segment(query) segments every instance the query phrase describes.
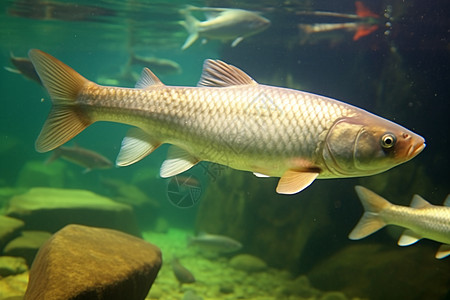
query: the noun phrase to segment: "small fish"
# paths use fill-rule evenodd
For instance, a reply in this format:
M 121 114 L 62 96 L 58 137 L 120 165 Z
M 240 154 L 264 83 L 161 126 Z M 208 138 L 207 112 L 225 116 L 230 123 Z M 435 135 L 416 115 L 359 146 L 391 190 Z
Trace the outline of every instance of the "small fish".
M 147 57 L 141 56 L 131 53 L 129 61 L 129 65 L 136 65 L 144 67 L 148 67 L 159 74 L 174 74 L 181 73 L 181 69 L 180 65 L 176 62 L 168 59 L 159 58 L 155 57 Z
M 42 84 L 40 79 L 37 73 L 36 72 L 31 60 L 25 57 L 17 57 L 12 54 L 14 53 L 10 53 L 10 60 L 12 64 L 13 64 L 15 68 L 7 67 L 3 67 L 8 71 L 14 73 L 23 75 L 26 78 L 34 81 L 40 84 Z
M 349 22 L 324 23 L 306 24 L 298 24 L 299 29 L 308 34 L 312 34 L 336 31 L 340 30 L 354 32 L 353 39 L 355 41 L 376 31 L 379 27 L 379 15 L 372 12 L 360 1 L 355 1 L 356 10 L 356 14 L 349 14 L 330 12 L 317 11 L 307 12 L 298 12 L 299 15 L 310 15 L 324 17 L 332 17 L 349 19 L 353 19 L 355 21 Z
M 174 258 L 171 263 L 173 273 L 180 284 L 190 283 L 194 283 L 196 281 L 194 275 L 186 268 L 179 262 L 178 258 Z
M 114 165 L 110 160 L 98 153 L 94 151 L 76 145 L 72 147 L 65 147 L 61 146 L 53 150 L 53 155 L 46 161 L 49 163 L 59 158 L 61 158 L 85 168 L 84 173 L 86 173 L 94 169 L 105 169 L 110 168 Z
M 226 40 L 233 40 L 231 46 L 234 47 L 246 37 L 253 35 L 262 31 L 270 26 L 270 20 L 262 17 L 259 13 L 240 9 L 218 8 L 205 7 L 201 8 L 190 6 L 185 10 L 181 12 L 185 13 L 185 21 L 180 22 L 190 34 L 181 49 L 184 50 L 191 46 L 198 38 Z M 191 11 L 200 11 L 204 13 L 206 17 L 207 21 L 198 21 L 191 13 Z
M 426 238 L 443 243 L 440 247 L 435 257 L 441 259 L 450 255 L 450 194 L 447 198 L 443 206 L 436 206 L 431 204 L 418 195 L 414 195 L 410 207 L 400 206 L 392 204 L 385 199 L 364 187 L 356 185 L 355 189 L 364 207 L 365 211 L 359 222 L 349 235 L 349 238 L 353 240 L 359 240 L 377 231 L 387 225 L 395 225 L 407 228 L 399 239 L 398 245 L 403 246 L 407 246 L 415 243 L 422 238 Z
M 243 247 L 241 243 L 229 237 L 221 235 L 215 235 L 201 232 L 198 236 L 188 238 L 188 246 L 196 246 L 207 251 L 227 253 L 230 252 L 234 252 L 239 250 Z
M 123 140 L 116 162 L 118 166 L 130 165 L 144 158 L 164 143 L 172 144 L 168 151 L 168 156 L 161 166 L 160 176 L 164 178 L 175 176 L 189 169 L 201 161 L 210 161 L 240 170 L 251 171 L 257 176 L 280 177 L 276 191 L 282 194 L 298 193 L 307 187 L 317 178 L 337 178 L 366 176 L 380 173 L 413 158 L 425 148 L 425 142 L 423 138 L 401 126 L 361 109 L 330 98 L 296 90 L 259 84 L 241 70 L 218 60 L 205 60 L 203 73 L 197 87 L 165 86 L 149 69 L 144 68 L 141 78 L 134 89 L 98 85 L 88 80 L 63 63 L 50 55 L 38 50 L 30 50 L 29 55 L 52 100 L 53 106 L 36 142 L 36 151 L 41 152 L 49 151 L 60 146 L 74 137 L 94 122 L 101 121 L 110 121 L 134 125 Z

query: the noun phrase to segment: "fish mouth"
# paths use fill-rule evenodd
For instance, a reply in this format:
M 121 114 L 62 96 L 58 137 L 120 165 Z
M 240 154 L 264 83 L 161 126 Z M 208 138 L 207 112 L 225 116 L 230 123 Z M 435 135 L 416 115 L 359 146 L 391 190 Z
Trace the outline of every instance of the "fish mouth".
M 410 146 L 407 152 L 407 157 L 410 159 L 414 157 L 420 153 L 426 146 L 425 142 L 424 141 L 420 143 L 415 145 Z

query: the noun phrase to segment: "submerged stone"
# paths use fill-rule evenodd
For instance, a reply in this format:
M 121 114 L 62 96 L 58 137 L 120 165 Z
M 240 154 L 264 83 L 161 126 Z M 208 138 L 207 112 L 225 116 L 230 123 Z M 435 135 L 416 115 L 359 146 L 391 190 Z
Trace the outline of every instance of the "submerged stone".
M 51 234 L 47 232 L 41 231 L 23 231 L 20 236 L 16 238 L 10 242 L 6 245 L 3 251 L 4 254 L 9 256 L 22 257 L 26 260 L 28 266 L 31 266 L 35 256 L 42 244 L 50 238 Z
M 66 172 L 64 163 L 60 162 L 55 162 L 51 164 L 46 164 L 42 161 L 28 161 L 24 166 L 19 173 L 18 178 L 16 184 L 19 187 L 33 187 L 46 186 L 60 188 L 64 186 L 66 177 L 65 172 Z
M 29 270 L 28 269 L 25 259 L 21 257 L 1 256 L 0 257 L 0 278 L 9 276 L 23 273 Z
M 85 190 L 55 189 L 57 188 L 32 188 L 27 193 L 13 197 L 10 201 L 9 207 L 7 211 L 7 215 L 25 221 L 26 229 L 41 230 L 55 232 L 69 224 L 78 224 L 115 229 L 140 237 L 140 232 L 136 223 L 131 206 L 115 202 L 110 199 Z
M 109 229 L 88 227 L 79 225 L 69 225 L 56 233 L 41 247 L 31 268 L 29 283 L 24 300 L 45 299 L 57 299 L 61 300 L 70 299 L 127 299 L 132 300 L 145 298 L 161 266 L 162 260 L 159 248 L 143 240 L 121 232 Z
M 24 226 L 24 222 L 21 220 L 14 218 L 6 216 L 0 215 L 0 250 L 4 248 L 4 247 L 10 240 L 19 235 L 20 229 Z
M 22 300 L 24 294 L 27 287 L 28 279 L 28 271 L 17 275 L 13 275 L 0 279 L 0 299 L 5 300 Z

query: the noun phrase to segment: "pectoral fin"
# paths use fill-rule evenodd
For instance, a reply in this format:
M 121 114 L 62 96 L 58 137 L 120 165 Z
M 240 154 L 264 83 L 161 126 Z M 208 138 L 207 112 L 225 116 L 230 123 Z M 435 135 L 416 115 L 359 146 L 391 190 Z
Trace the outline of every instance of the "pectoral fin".
M 231 47 L 234 47 L 238 45 L 244 38 L 243 37 L 239 37 L 237 38 L 232 42 Z
M 163 163 L 160 170 L 160 176 L 164 178 L 174 176 L 183 172 L 189 169 L 200 161 L 185 150 L 172 145 L 169 149 L 167 159 Z
M 116 160 L 116 166 L 127 166 L 132 164 L 142 159 L 148 155 L 156 149 L 161 143 L 152 139 L 147 133 L 142 130 L 138 128 L 131 128 L 128 132 L 126 137 L 123 139 L 120 151 Z
M 411 230 L 408 229 L 404 231 L 404 232 L 401 236 L 398 242 L 398 245 L 401 246 L 407 246 L 411 245 L 415 243 L 423 237 L 419 235 Z
M 292 194 L 297 193 L 301 191 L 307 187 L 316 179 L 319 174 L 318 172 L 304 172 L 292 170 L 287 170 L 284 174 L 279 181 L 276 189 L 277 193 L 284 194 Z
M 271 176 L 263 174 L 262 173 L 254 172 L 253 172 L 253 174 L 257 177 L 263 178 L 267 178 Z
M 435 256 L 437 259 L 441 259 L 447 257 L 449 254 L 450 256 L 450 245 L 448 244 L 442 244 L 439 249 Z

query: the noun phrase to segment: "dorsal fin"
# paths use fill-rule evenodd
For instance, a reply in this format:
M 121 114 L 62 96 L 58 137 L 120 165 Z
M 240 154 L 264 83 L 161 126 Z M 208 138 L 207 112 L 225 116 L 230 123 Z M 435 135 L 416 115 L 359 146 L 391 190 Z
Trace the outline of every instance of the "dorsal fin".
M 410 207 L 416 208 L 420 209 L 421 208 L 431 207 L 432 205 L 427 201 L 420 196 L 416 194 L 413 197 Z
M 135 88 L 144 89 L 148 88 L 149 87 L 160 86 L 164 85 L 159 79 L 151 70 L 147 68 L 143 68 L 140 79 L 138 81 L 135 86 Z
M 450 207 L 450 194 L 449 194 L 444 202 L 444 206 L 449 207 Z
M 239 85 L 258 84 L 253 79 L 241 70 L 220 60 L 214 60 L 208 59 L 204 62 L 202 75 L 199 82 L 198 82 L 197 86 L 212 87 L 223 87 Z

